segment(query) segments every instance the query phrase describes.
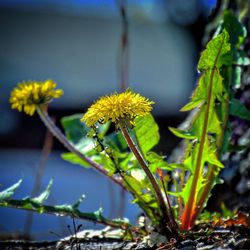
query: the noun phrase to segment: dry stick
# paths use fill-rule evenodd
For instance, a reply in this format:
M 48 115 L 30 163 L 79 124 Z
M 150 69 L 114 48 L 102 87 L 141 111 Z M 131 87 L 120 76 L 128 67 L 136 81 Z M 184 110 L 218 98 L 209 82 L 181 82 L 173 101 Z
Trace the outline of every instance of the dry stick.
M 47 161 L 53 145 L 53 137 L 49 130 L 47 130 L 44 142 L 44 145 L 41 154 L 41 156 L 37 171 L 36 170 L 35 182 L 31 195 L 31 197 L 35 196 L 39 190 L 41 186 L 41 180 L 42 176 L 43 176 Z M 33 220 L 33 214 L 34 213 L 28 212 L 26 220 L 24 232 L 25 231 L 29 236 L 31 228 Z
M 120 77 L 121 75 L 120 82 L 120 90 L 121 92 L 125 91 L 128 87 L 128 71 L 129 47 L 129 41 L 128 22 L 126 8 L 125 0 L 120 0 L 118 4 L 119 5 L 119 9 L 122 21 L 122 26 L 123 30 L 121 35 L 120 44 L 121 51 L 119 52 L 121 53 L 120 56 L 121 56 L 120 61 Z
M 54 123 L 46 112 L 42 110 L 41 106 L 36 106 L 36 109 L 41 119 L 53 135 L 71 152 L 75 154 L 92 166 L 92 167 L 106 176 L 117 184 L 122 188 L 126 190 L 126 188 L 122 182 L 121 179 L 119 179 L 114 176 L 110 176 L 107 170 L 104 169 L 103 166 L 93 161 L 88 157 L 84 155 L 70 143 L 64 135 Z
M 167 231 L 167 236 L 174 235 L 172 234 L 178 235 L 177 230 L 176 228 L 168 227 L 169 225 L 170 219 L 168 216 L 168 211 L 160 189 L 153 175 L 149 170 L 147 162 L 146 162 L 138 148 L 130 136 L 127 129 L 124 125 L 121 124 L 120 127 L 122 133 L 130 149 L 133 153 L 143 169 L 149 179 L 152 186 L 156 195 L 157 199 L 162 215 L 163 223 L 166 227 L 162 229 Z

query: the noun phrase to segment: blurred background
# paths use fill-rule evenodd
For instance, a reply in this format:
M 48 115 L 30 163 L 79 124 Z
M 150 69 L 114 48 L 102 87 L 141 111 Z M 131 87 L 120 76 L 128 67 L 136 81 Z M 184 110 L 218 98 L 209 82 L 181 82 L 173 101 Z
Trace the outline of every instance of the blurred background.
M 68 164 L 60 158 L 60 153 L 65 150 L 58 142 L 46 134 L 46 129 L 37 116 L 30 117 L 11 109 L 8 101 L 10 92 L 17 83 L 26 80 L 39 80 L 53 79 L 65 93 L 60 99 L 54 101 L 48 110 L 60 127 L 60 117 L 72 114 L 85 112 L 88 106 L 100 96 L 120 90 L 123 77 L 121 65 L 125 57 L 125 73 L 129 87 L 156 102 L 153 113 L 160 127 L 162 138 L 158 150 L 167 156 L 178 142 L 168 131 L 167 126 L 177 126 L 186 116 L 178 111 L 188 100 L 196 81 L 196 63 L 202 46 L 201 42 L 209 13 L 216 4 L 216 0 L 129 0 L 125 1 L 105 0 L 0 0 L 0 165 L 1 171 L 0 180 L 2 190 L 23 178 L 24 182 L 13 197 L 18 198 L 38 193 L 45 188 L 50 178 L 54 176 L 54 183 L 48 204 L 72 203 L 82 194 L 86 194 L 86 199 L 81 206 L 82 210 L 88 212 L 96 210 L 102 206 L 106 215 L 111 217 L 126 216 L 133 224 L 140 212 L 136 205 L 131 204 L 129 195 L 123 193 L 106 179 L 92 170 Z M 14 209 L 0 208 L 0 235 L 8 237 L 16 235 L 29 235 L 34 239 L 54 239 L 56 234 L 63 236 L 70 234 L 66 225 L 72 225 L 72 219 L 62 218 L 46 215 L 31 214 L 25 211 L 19 211 Z M 121 13 L 121 7 L 125 8 L 128 23 L 126 34 L 128 41 L 125 49 L 120 43 L 124 37 L 124 28 Z M 100 228 L 88 222 L 76 222 L 83 224 L 83 228 Z

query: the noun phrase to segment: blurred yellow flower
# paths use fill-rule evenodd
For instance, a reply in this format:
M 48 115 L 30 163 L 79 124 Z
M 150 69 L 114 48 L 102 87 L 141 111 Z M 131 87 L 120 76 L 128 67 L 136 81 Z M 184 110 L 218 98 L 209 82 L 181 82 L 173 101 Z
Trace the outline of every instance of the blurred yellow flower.
M 116 124 L 124 120 L 125 122 L 129 122 L 129 124 L 133 124 L 135 117 L 140 116 L 144 116 L 148 114 L 152 109 L 152 105 L 155 102 L 150 101 L 146 98 L 141 95 L 128 90 L 120 94 L 116 93 L 111 95 L 102 97 L 93 104 L 87 111 L 82 118 L 81 121 L 85 122 L 87 126 L 91 127 L 92 126 L 99 121 L 100 122 L 105 123 L 110 120 Z
M 47 80 L 42 82 L 32 81 L 22 82 L 18 84 L 16 88 L 14 88 L 12 92 L 9 100 L 11 104 L 12 109 L 16 109 L 21 112 L 23 110 L 26 114 L 31 115 L 33 115 L 35 111 L 36 107 L 36 105 L 40 105 L 48 103 L 54 98 L 58 98 L 63 95 L 63 90 L 59 89 L 55 89 L 56 85 L 57 84 L 53 81 L 51 80 Z

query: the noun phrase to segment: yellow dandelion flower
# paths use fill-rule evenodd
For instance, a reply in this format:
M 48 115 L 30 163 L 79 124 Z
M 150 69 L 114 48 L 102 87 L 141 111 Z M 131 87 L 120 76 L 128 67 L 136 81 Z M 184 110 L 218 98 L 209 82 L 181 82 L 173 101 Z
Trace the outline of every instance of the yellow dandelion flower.
M 82 118 L 81 121 L 85 122 L 87 126 L 91 127 L 92 126 L 99 121 L 106 123 L 107 121 L 111 121 L 117 124 L 123 120 L 127 122 L 128 120 L 129 124 L 133 124 L 134 119 L 138 116 L 144 116 L 148 114 L 152 109 L 152 105 L 155 102 L 150 101 L 146 98 L 137 93 L 133 93 L 133 92 L 129 90 L 119 94 L 115 93 L 111 95 L 102 97 L 93 104 L 87 111 Z
M 36 105 L 40 105 L 48 103 L 54 98 L 58 98 L 63 94 L 63 90 L 59 89 L 55 89 L 57 84 L 53 81 L 51 80 L 47 80 L 43 82 L 32 81 L 24 82 L 19 83 L 16 88 L 15 87 L 11 93 L 9 101 L 10 101 L 12 109 L 16 109 L 21 112 L 23 110 L 26 114 L 31 115 L 33 115 L 35 111 L 36 107 Z

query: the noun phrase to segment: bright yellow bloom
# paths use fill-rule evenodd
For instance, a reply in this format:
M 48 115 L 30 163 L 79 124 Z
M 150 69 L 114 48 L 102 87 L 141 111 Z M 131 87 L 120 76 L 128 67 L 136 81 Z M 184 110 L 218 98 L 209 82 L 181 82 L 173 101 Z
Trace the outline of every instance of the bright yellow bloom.
M 58 98 L 63 94 L 63 90 L 59 89 L 55 89 L 56 85 L 57 84 L 53 81 L 51 80 L 47 80 L 43 82 L 32 81 L 24 82 L 19 83 L 17 87 L 13 89 L 9 100 L 13 109 L 16 109 L 21 112 L 23 110 L 26 114 L 31 115 L 33 115 L 35 111 L 36 107 L 36 105 L 40 105 L 48 103 L 54 98 Z
M 119 94 L 117 93 L 111 95 L 102 97 L 93 104 L 87 111 L 82 118 L 81 121 L 85 122 L 87 126 L 91 127 L 92 126 L 99 121 L 105 123 L 110 120 L 115 123 L 118 123 L 122 120 L 128 121 L 132 125 L 135 117 L 140 116 L 144 116 L 148 114 L 152 109 L 151 105 L 155 102 L 150 101 L 146 98 L 140 95 L 141 94 L 134 93 L 129 90 Z

